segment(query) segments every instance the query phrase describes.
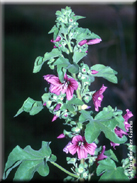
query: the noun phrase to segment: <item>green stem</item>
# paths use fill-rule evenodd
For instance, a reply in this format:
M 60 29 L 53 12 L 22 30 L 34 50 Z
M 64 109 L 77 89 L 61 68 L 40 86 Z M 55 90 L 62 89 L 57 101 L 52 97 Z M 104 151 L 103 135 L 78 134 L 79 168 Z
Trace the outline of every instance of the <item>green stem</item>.
M 67 39 L 66 34 L 64 34 L 65 39 L 68 45 L 69 50 L 72 54 L 72 48 L 69 41 Z
M 49 162 L 52 164 L 67 174 L 73 177 L 78 178 L 79 178 L 79 176 L 68 171 L 56 163 L 51 161 Z

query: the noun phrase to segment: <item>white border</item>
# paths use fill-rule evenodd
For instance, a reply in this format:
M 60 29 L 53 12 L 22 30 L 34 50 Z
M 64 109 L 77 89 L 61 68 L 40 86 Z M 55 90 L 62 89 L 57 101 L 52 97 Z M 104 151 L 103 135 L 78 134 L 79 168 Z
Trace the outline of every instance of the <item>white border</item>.
M 59 0 L 61 1 L 57 0 L 38 0 L 40 1 L 36 0 L 22 0 L 24 1 L 18 0 L 1 0 L 1 3 L 33 3 L 31 4 L 38 3 L 51 3 L 49 4 L 54 3 L 64 3 L 62 4 L 66 3 L 64 4 L 69 3 L 73 3 L 71 4 L 75 3 L 73 4 L 77 3 L 79 4 L 92 3 L 132 3 L 137 1 L 135 0 L 105 0 L 107 1 L 101 0 Z

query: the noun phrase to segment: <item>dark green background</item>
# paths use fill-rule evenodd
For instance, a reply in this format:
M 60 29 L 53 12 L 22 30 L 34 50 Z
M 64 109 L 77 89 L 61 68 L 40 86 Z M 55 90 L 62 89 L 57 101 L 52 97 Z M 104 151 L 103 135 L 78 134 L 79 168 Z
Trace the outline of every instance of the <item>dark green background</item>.
M 45 63 L 42 69 L 39 73 L 35 74 L 32 73 L 34 63 L 36 56 L 43 56 L 45 52 L 50 52 L 53 47 L 53 43 L 50 42 L 52 35 L 48 33 L 55 23 L 55 12 L 67 6 L 70 6 L 76 15 L 86 16 L 86 18 L 78 21 L 80 27 L 88 28 L 93 32 L 97 34 L 102 38 L 102 42 L 99 44 L 89 46 L 88 54 L 83 60 L 90 66 L 99 63 L 110 66 L 118 72 L 118 85 L 110 83 L 102 78 L 97 78 L 91 86 L 91 90 L 98 90 L 103 84 L 108 87 L 104 94 L 102 106 L 110 105 L 114 108 L 116 106 L 124 111 L 128 108 L 135 114 L 135 8 L 134 4 L 68 4 L 35 4 L 17 4 L 5 4 L 3 7 L 3 24 L 4 40 L 3 44 L 4 52 L 4 60 L 3 64 L 4 68 L 4 100 L 4 117 L 3 115 L 4 123 L 4 163 L 5 163 L 8 155 L 15 146 L 18 145 L 22 148 L 29 145 L 36 150 L 40 149 L 42 141 L 52 141 L 51 146 L 52 151 L 57 157 L 57 162 L 69 170 L 70 165 L 66 165 L 66 155 L 62 150 L 68 142 L 68 139 L 55 140 L 57 136 L 62 133 L 64 127 L 62 124 L 63 120 L 57 119 L 54 123 L 51 122 L 53 116 L 46 107 L 38 114 L 34 116 L 29 116 L 29 114 L 25 112 L 15 118 L 13 117 L 26 99 L 28 96 L 36 100 L 40 100 L 46 86 L 48 86 L 46 81 L 44 81 L 43 76 L 44 75 L 52 73 L 56 74 L 56 71 L 51 71 Z M 67 175 L 62 172 L 49 163 L 50 173 L 45 179 L 36 173 L 34 178 L 45 180 L 64 179 Z M 125 149 L 116 146 L 118 158 L 125 157 Z M 108 143 L 108 149 L 110 146 L 107 140 L 105 141 L 104 135 L 102 134 L 101 146 L 106 142 Z M 94 109 L 92 101 L 88 104 Z M 10 180 L 14 174 L 14 170 L 9 177 Z M 135 116 L 131 119 L 135 120 Z

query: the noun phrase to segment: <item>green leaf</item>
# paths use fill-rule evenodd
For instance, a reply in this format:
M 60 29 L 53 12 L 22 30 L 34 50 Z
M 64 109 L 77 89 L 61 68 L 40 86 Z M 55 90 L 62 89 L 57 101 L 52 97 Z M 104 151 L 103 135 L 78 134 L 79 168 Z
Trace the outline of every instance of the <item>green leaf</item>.
M 78 63 L 81 59 L 87 55 L 87 53 L 80 52 L 76 51 L 75 53 L 74 51 L 73 57 L 73 61 L 76 63 Z
M 81 122 L 81 123 L 86 121 L 90 121 L 94 118 L 91 116 L 91 111 L 89 111 L 81 110 L 80 112 L 81 114 L 79 118 L 79 122 Z
M 27 181 L 32 179 L 34 175 L 34 173 L 38 170 L 36 169 L 40 166 L 38 165 L 41 164 L 41 160 L 35 161 L 31 161 L 25 160 L 25 162 L 24 160 L 18 168 L 16 172 L 13 180 L 15 181 L 19 181 L 20 180 L 24 181 L 28 180 Z
M 28 180 L 32 179 L 33 176 L 36 171 L 42 176 L 47 176 L 49 173 L 49 168 L 47 164 L 47 161 L 56 161 L 56 156 L 51 154 L 51 150 L 49 146 L 50 142 L 47 142 L 43 141 L 42 144 L 42 146 L 40 150 L 33 150 L 29 145 L 27 146 L 23 149 L 18 146 L 15 147 L 9 155 L 5 167 L 3 177 L 3 179 L 6 179 L 13 168 L 17 167 L 19 165 L 14 177 L 14 180 Z
M 106 151 L 105 150 L 104 154 L 109 157 L 118 162 L 118 160 L 116 156 L 112 150 L 111 149 Z
M 76 39 L 78 43 L 83 40 L 90 39 L 96 39 L 96 38 L 100 39 L 100 37 L 96 34 L 92 32 L 92 34 L 90 30 L 86 28 L 87 29 L 83 28 L 78 28 L 77 31 L 78 33 Z
M 104 181 L 112 180 L 110 181 L 115 180 L 115 181 L 118 180 L 116 181 L 123 180 L 121 181 L 125 180 L 129 180 L 129 178 L 124 174 L 124 170 L 123 167 L 116 167 L 115 163 L 114 162 L 114 161 L 109 158 L 108 158 L 104 160 L 102 160 L 98 162 L 99 164 L 97 168 L 96 172 L 98 176 L 102 174 L 102 173 L 104 174 L 100 177 L 99 181 L 103 181 L 106 180 Z
M 74 63 L 75 64 L 69 64 L 69 66 L 67 68 L 70 73 L 75 73 L 76 75 L 79 71 L 79 66 L 78 65 Z
M 52 51 L 48 53 L 49 52 L 45 53 L 44 57 L 40 57 L 40 56 L 36 58 L 36 59 L 34 63 L 33 73 L 36 73 L 40 71 L 42 66 L 46 60 L 47 61 L 51 59 L 52 58 L 57 57 L 61 54 L 61 50 L 60 52 L 57 48 L 53 48 L 55 49 L 52 49 Z
M 57 30 L 58 28 L 56 26 L 55 24 L 50 31 L 47 33 L 50 34 Z
M 101 131 L 98 124 L 95 123 L 91 121 L 92 122 L 90 122 L 86 125 L 85 134 L 86 141 L 89 143 L 91 143 L 98 137 L 101 132 Z
M 29 112 L 30 115 L 34 115 L 38 113 L 43 109 L 43 105 L 41 101 L 36 101 L 29 97 L 24 101 L 24 102 L 21 108 L 19 109 L 14 117 L 18 116 L 18 115 L 24 111 L 27 112 Z
M 43 57 L 39 56 L 35 59 L 33 71 L 33 73 L 35 73 L 39 72 L 44 62 L 43 61 Z
M 116 169 L 116 165 L 114 161 L 109 158 L 107 158 L 105 159 L 97 162 L 99 163 L 99 164 L 96 171 L 97 175 L 98 176 L 102 174 L 104 172 L 108 170 L 108 171 L 112 169 Z
M 114 75 L 118 73 L 110 67 L 102 65 L 103 64 L 97 64 L 93 66 L 92 65 L 91 70 L 95 70 L 99 72 L 96 74 L 94 74 L 94 77 L 102 77 L 113 83 L 117 83 L 117 77 Z
M 115 143 L 120 143 L 118 144 L 125 143 L 127 139 L 126 136 L 124 136 L 121 138 L 118 137 L 114 130 L 116 126 L 120 127 L 122 126 L 121 123 L 123 123 L 123 120 L 116 120 L 118 119 L 114 117 L 114 111 L 111 106 L 110 106 L 102 108 L 104 109 L 102 110 L 104 111 L 100 111 L 95 117 L 93 121 L 93 119 L 89 120 L 90 121 L 89 124 L 87 124 L 85 131 L 85 136 L 86 140 L 88 143 L 92 143 L 97 137 L 100 133 L 102 131 L 106 137 L 107 138 L 111 141 Z

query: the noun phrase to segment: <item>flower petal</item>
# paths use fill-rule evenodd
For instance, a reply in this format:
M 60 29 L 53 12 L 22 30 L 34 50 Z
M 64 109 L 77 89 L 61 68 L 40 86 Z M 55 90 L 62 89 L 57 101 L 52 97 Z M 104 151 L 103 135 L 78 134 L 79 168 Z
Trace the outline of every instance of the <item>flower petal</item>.
M 61 134 L 57 137 L 58 139 L 65 138 L 65 135 L 63 133 Z
M 75 144 L 71 144 L 67 147 L 69 151 L 73 156 L 77 151 L 77 147 L 78 148 Z
M 87 153 L 85 149 L 85 148 L 78 147 L 77 150 L 78 158 L 81 159 L 87 158 Z
M 54 85 L 58 85 L 62 84 L 59 79 L 59 78 L 54 75 L 50 74 L 46 75 L 43 76 L 46 81 Z
M 77 135 L 73 137 L 72 142 L 72 143 L 77 145 L 78 142 L 83 142 L 83 137 L 81 135 Z
M 68 78 L 68 81 L 71 83 L 69 85 L 75 90 L 77 90 L 78 86 L 78 82 L 74 79 L 72 78 Z
M 70 86 L 68 86 L 66 92 L 66 94 L 67 100 L 71 100 L 73 96 L 74 89 Z
M 51 93 L 55 93 L 56 95 L 60 95 L 61 89 L 61 88 L 62 87 L 51 84 L 49 89 Z
M 86 142 L 84 146 L 88 154 L 89 152 L 90 155 L 94 155 L 96 147 L 98 146 L 94 143 L 89 144 Z
M 99 39 L 98 38 L 90 40 L 86 43 L 89 45 L 100 43 L 102 40 L 103 39 Z

